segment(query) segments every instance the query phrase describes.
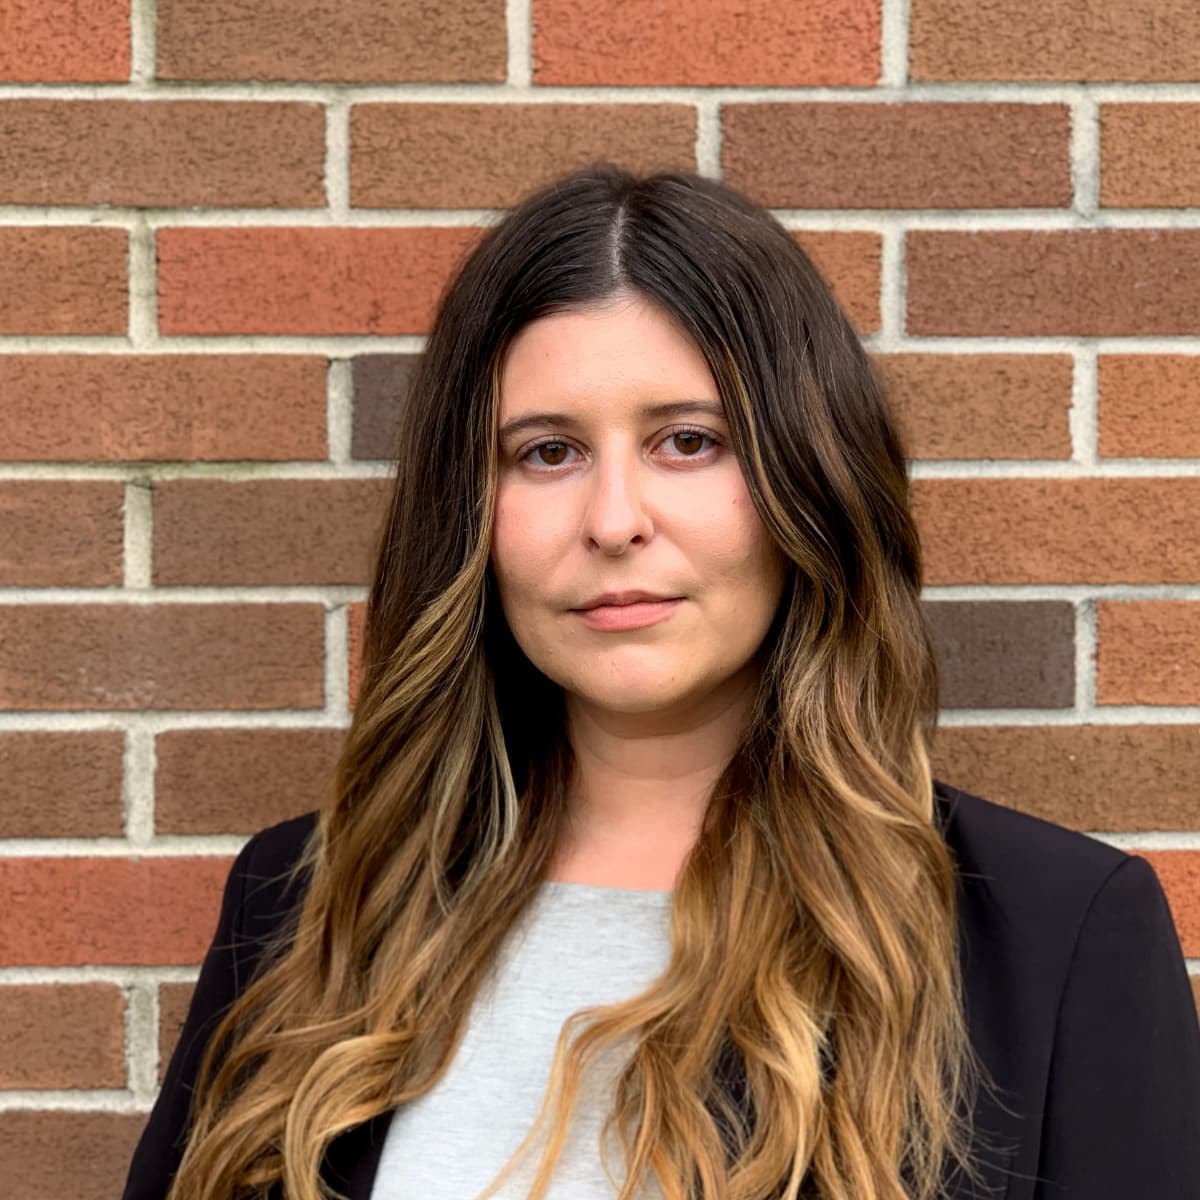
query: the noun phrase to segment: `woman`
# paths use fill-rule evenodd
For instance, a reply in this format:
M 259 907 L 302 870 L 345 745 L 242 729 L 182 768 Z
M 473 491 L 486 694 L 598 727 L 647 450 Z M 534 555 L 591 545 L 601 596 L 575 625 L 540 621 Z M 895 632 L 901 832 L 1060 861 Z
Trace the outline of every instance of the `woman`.
M 325 1186 L 355 1199 L 509 1197 L 820 1197 L 837 1200 L 1194 1198 L 1200 1185 L 1200 1037 L 1179 945 L 1158 881 L 1143 859 L 932 781 L 927 748 L 937 713 L 936 669 L 920 603 L 920 548 L 908 505 L 905 455 L 869 359 L 812 263 L 771 216 L 717 182 L 683 172 L 640 178 L 603 165 L 569 175 L 531 196 L 482 239 L 444 294 L 398 437 L 396 482 L 368 602 L 363 684 L 327 807 L 252 837 L 231 870 L 219 926 L 157 1104 L 131 1165 L 125 1200 L 221 1200 L 257 1194 L 317 1200 Z

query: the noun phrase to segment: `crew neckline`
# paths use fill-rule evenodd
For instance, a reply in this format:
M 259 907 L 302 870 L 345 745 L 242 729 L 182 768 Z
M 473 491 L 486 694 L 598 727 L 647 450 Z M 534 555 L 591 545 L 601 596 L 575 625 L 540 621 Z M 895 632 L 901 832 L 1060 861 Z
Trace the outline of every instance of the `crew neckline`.
M 550 880 L 542 880 L 539 885 L 541 889 L 562 895 L 578 895 L 583 896 L 596 894 L 606 896 L 670 898 L 673 894 L 673 889 L 645 889 L 593 884 L 572 881 Z

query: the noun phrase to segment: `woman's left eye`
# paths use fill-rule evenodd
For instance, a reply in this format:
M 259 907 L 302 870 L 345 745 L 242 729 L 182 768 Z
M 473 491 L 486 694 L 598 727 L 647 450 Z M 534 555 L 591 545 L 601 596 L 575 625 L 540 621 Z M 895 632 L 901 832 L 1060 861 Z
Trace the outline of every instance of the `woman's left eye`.
M 682 453 L 669 456 L 680 459 L 701 458 L 707 448 L 702 444 L 706 442 L 714 449 L 723 444 L 716 436 L 704 430 L 688 428 L 677 428 L 668 432 L 659 442 L 659 447 L 673 442 Z M 574 449 L 561 439 L 547 439 L 530 447 L 519 456 L 521 461 L 531 461 L 536 454 L 542 467 L 551 468 L 565 465 L 561 458 L 562 452 Z M 559 460 L 549 463 L 540 455 L 545 450 Z

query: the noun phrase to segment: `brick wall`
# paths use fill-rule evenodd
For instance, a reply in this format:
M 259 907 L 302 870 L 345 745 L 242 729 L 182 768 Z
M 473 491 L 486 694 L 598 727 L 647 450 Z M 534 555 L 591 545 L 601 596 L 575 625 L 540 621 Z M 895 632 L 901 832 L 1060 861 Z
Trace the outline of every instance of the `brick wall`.
M 14 1200 L 116 1195 L 214 923 L 222 878 L 247 833 L 319 803 L 353 701 L 355 650 L 392 425 L 442 281 L 482 221 L 548 175 L 600 156 L 642 169 L 685 165 L 724 178 L 777 212 L 823 269 L 892 382 L 915 458 L 916 505 L 928 556 L 928 598 L 946 681 L 939 777 L 1148 856 L 1168 892 L 1194 980 L 1200 985 L 1200 10 L 1192 0 L 696 0 L 692 3 L 501 0 L 0 0 L 0 765 L 0 1178 L 20 1181 Z

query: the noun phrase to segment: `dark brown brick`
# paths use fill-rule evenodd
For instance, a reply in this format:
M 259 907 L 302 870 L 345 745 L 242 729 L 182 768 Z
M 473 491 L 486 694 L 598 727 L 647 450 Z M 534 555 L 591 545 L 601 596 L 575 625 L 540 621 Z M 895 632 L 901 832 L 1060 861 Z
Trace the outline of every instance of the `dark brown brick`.
M 959 602 L 927 601 L 925 605 L 935 646 L 941 678 L 941 707 L 945 709 L 1064 708 L 1074 705 L 1074 609 L 1070 603 L 1051 601 L 1010 602 L 1006 601 Z
M 333 771 L 346 735 L 343 730 L 318 728 L 290 729 L 230 729 L 166 731 L 156 737 L 155 831 L 166 834 L 251 834 L 278 822 L 312 811 L 329 801 L 333 785 Z
M 1066 105 L 937 103 L 877 104 L 820 102 L 724 104 L 722 110 L 722 178 L 764 206 L 779 208 L 967 208 L 1064 207 L 1073 203 L 1069 151 L 1070 115 Z
M 304 103 L 113 100 L 20 100 L 0 101 L 0 126 L 4 131 L 4 170 L 0 177 L 0 203 L 34 205 L 231 206 L 314 207 L 324 205 L 325 114 L 321 105 Z
M 121 836 L 123 832 L 122 789 L 124 734 L 115 731 L 43 732 L 37 731 L 0 732 L 0 775 L 4 780 L 3 836 L 11 838 Z
M 22 480 L 0 482 L 0 586 L 23 587 L 74 586 L 116 586 L 123 579 L 123 526 L 124 484 L 108 482 Z
M 426 3 L 421 0 L 157 0 L 157 69 L 159 78 L 209 80 L 280 80 L 348 82 L 503 82 L 508 67 L 504 0 L 458 0 L 452 5 Z
M 102 604 L 0 605 L 0 704 L 14 710 L 72 711 L 83 710 L 320 708 L 323 702 L 324 620 L 320 604 Z
M 112 1200 L 121 1193 L 135 1145 L 146 1123 L 146 1115 L 61 1110 L 0 1112 L 0 1178 L 21 1181 L 14 1200 Z
M 351 455 L 354 459 L 390 460 L 395 457 L 397 438 L 402 436 L 401 421 L 404 403 L 420 358 L 419 354 L 381 354 L 360 356 L 353 359 L 353 425 Z
M 111 984 L 0 985 L 0 1087 L 28 1089 L 69 1088 L 124 1088 L 126 1081 L 124 1058 L 124 1025 L 125 999 L 120 989 Z
M 0 355 L 0 399 L 16 401 L 0 404 L 0 448 L 6 461 L 201 461 L 326 459 L 326 360 L 318 356 L 253 354 L 155 355 Z

